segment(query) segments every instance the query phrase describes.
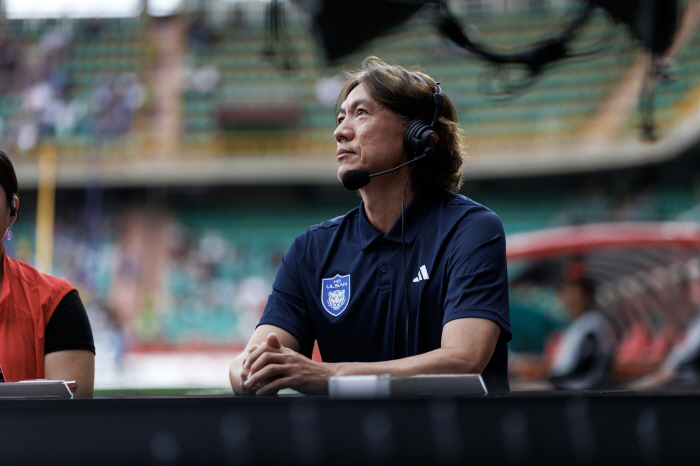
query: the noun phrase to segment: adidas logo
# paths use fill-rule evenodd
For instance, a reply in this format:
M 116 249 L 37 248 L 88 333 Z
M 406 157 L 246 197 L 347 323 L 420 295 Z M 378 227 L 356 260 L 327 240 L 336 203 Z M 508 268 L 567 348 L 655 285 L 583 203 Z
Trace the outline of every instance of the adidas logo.
M 430 278 L 426 269 L 425 265 L 422 265 L 419 270 L 418 276 L 412 280 L 414 281 L 412 282 L 418 282 L 423 280 L 427 280 Z

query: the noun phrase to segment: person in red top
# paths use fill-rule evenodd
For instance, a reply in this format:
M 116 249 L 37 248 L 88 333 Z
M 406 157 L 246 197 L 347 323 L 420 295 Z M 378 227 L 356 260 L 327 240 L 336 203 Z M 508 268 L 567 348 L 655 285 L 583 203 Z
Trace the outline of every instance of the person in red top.
M 67 281 L 38 271 L 28 264 L 8 257 L 5 250 L 5 237 L 11 237 L 11 229 L 18 217 L 19 207 L 18 184 L 13 165 L 5 153 L 0 151 L 0 238 L 0 340 L 0 381 L 12 382 L 34 379 L 50 379 L 75 381 L 79 384 L 75 397 L 93 397 L 95 348 L 91 328 L 85 309 L 76 289 Z

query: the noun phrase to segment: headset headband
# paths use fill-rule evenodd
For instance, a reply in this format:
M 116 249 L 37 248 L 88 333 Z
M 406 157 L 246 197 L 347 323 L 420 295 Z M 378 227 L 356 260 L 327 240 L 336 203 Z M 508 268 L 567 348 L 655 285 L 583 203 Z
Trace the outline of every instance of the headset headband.
M 438 121 L 441 109 L 444 103 L 444 99 L 442 89 L 441 91 L 440 83 L 436 81 L 436 86 L 433 88 L 434 94 L 435 111 L 434 115 L 433 120 L 430 125 L 434 129 Z M 423 78 L 416 74 L 412 72 L 409 73 L 417 80 L 423 84 L 427 86 L 428 84 Z

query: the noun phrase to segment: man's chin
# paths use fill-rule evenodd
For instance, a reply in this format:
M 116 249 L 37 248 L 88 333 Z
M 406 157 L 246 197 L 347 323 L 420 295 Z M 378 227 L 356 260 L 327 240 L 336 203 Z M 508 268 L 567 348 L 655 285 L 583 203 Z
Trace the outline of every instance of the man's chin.
M 339 181 L 342 181 L 343 177 L 348 171 L 352 170 L 352 168 L 345 166 L 343 166 L 339 168 L 337 172 L 337 176 Z

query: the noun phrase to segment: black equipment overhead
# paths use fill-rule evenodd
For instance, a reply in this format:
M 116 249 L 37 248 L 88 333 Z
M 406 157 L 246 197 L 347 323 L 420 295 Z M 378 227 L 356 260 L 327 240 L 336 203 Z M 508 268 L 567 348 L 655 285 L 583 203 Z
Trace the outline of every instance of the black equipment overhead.
M 599 6 L 607 11 L 615 20 L 624 24 L 629 28 L 630 32 L 654 54 L 661 56 L 668 50 L 672 43 L 679 24 L 680 8 L 678 0 L 590 0 L 590 2 Z
M 670 47 L 679 24 L 680 9 L 679 0 L 580 0 L 581 7 L 579 13 L 563 27 L 562 31 L 548 39 L 536 42 L 514 51 L 499 51 L 482 43 L 469 35 L 455 17 L 450 14 L 446 0 L 292 0 L 306 14 L 327 64 L 331 64 L 356 51 L 367 42 L 407 21 L 425 5 L 431 5 L 435 11 L 435 25 L 442 35 L 471 54 L 492 64 L 495 69 L 486 75 L 486 81 L 479 90 L 492 97 L 509 98 L 517 94 L 530 85 L 546 66 L 563 59 L 589 55 L 593 52 L 572 53 L 569 46 L 580 30 L 589 20 L 594 10 L 598 7 L 606 11 L 618 23 L 624 24 L 635 38 L 651 53 L 646 81 L 640 96 L 640 107 L 643 119 L 642 128 L 643 137 L 654 138 L 654 125 L 653 116 L 655 83 L 665 76 L 664 71 L 658 60 Z M 508 65 L 523 66 L 526 72 L 519 81 L 504 79 Z M 497 81 L 500 86 L 494 86 L 491 81 Z
M 314 33 L 327 63 L 332 63 L 354 52 L 363 44 L 373 39 L 388 30 L 405 22 L 427 3 L 434 3 L 429 1 L 360 0 L 292 0 L 303 10 L 308 14 L 312 23 Z
M 580 0 L 583 7 L 581 13 L 573 19 L 561 33 L 550 39 L 532 44 L 519 51 L 509 52 L 497 51 L 469 37 L 449 12 L 446 0 L 291 0 L 307 13 L 326 61 L 331 63 L 358 50 L 360 46 L 408 20 L 425 5 L 437 7 L 436 25 L 443 34 L 458 45 L 492 63 L 522 63 L 533 69 L 539 69 L 542 65 L 566 57 L 566 44 L 574 37 L 576 30 L 588 20 L 593 9 L 597 6 L 605 10 L 618 22 L 625 24 L 636 38 L 654 54 L 661 55 L 670 47 L 678 25 L 680 7 L 677 0 Z

